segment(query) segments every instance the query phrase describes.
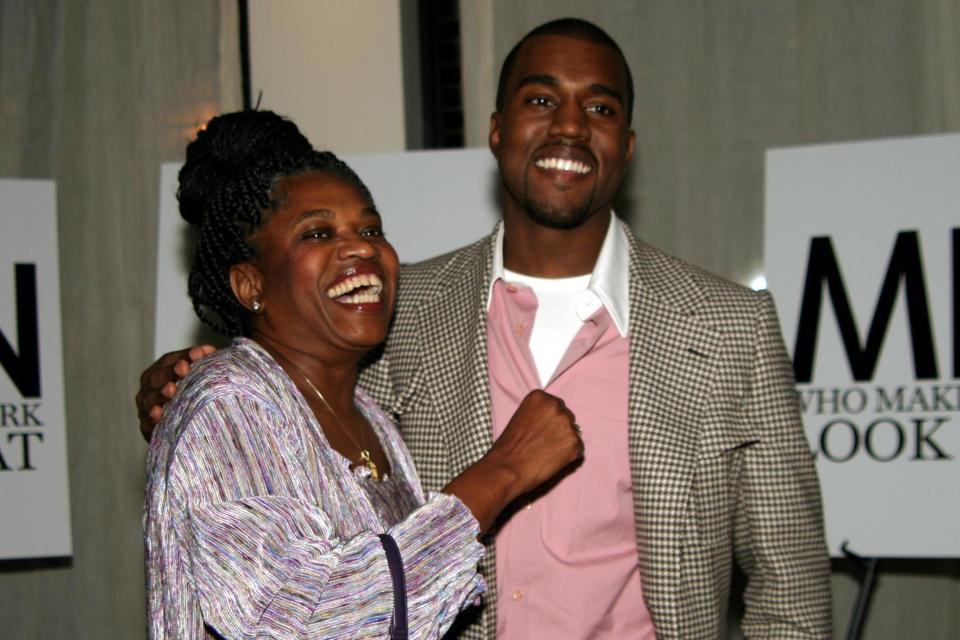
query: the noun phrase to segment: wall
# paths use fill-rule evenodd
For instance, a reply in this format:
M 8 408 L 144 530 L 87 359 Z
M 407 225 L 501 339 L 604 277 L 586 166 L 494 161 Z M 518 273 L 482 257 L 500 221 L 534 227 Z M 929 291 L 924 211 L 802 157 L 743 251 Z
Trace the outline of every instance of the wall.
M 68 447 L 74 556 L 70 559 L 0 562 L 0 637 L 12 639 L 145 637 L 145 604 L 141 525 L 146 444 L 138 434 L 132 399 L 138 384 L 138 373 L 151 357 L 159 168 L 160 162 L 179 160 L 196 127 L 217 112 L 240 106 L 236 1 L 196 3 L 191 0 L 102 2 L 3 0 L 0 7 L 0 173 L 3 177 L 56 179 Z
M 404 94 L 399 0 L 369 0 L 361 2 L 344 2 L 337 0 L 287 0 L 283 3 L 255 0 L 250 3 L 250 39 L 251 73 L 254 102 L 259 91 L 263 91 L 262 106 L 291 117 L 301 128 L 314 145 L 340 154 L 399 151 L 405 148 Z

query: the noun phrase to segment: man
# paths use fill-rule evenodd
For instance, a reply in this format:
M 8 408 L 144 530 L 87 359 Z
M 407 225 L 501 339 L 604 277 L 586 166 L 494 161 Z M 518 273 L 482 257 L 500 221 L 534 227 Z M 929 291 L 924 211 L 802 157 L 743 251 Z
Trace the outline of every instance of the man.
M 502 525 L 481 566 L 490 587 L 481 616 L 464 624 L 461 638 L 716 638 L 726 635 L 730 578 L 734 559 L 747 577 L 742 628 L 749 638 L 824 638 L 830 636 L 830 586 L 818 484 L 798 412 L 791 371 L 769 294 L 749 291 L 669 257 L 640 242 L 612 214 L 611 203 L 634 152 L 632 76 L 620 49 L 599 27 L 569 18 L 539 26 L 516 45 L 503 65 L 489 140 L 503 180 L 503 222 L 489 239 L 402 271 L 396 318 L 382 356 L 365 371 L 361 382 L 397 416 L 426 488 L 436 490 L 486 451 L 524 395 L 538 386 L 564 399 L 583 429 L 585 462 L 549 490 L 525 500 Z M 137 404 L 149 410 L 146 394 Z

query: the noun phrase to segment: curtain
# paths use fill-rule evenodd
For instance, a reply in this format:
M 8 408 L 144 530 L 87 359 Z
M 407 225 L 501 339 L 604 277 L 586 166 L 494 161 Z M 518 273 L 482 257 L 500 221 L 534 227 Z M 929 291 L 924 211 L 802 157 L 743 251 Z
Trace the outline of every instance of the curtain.
M 141 518 L 146 446 L 137 433 L 133 398 L 143 366 L 152 360 L 159 166 L 164 161 L 182 161 L 185 146 L 198 125 L 217 112 L 241 107 L 237 4 L 232 0 L 215 2 L 126 0 L 94 2 L 63 0 L 1 0 L 0 5 L 0 177 L 56 180 L 68 446 L 74 555 L 70 560 L 0 561 L 0 634 L 7 638 L 112 638 L 145 636 L 145 605 Z

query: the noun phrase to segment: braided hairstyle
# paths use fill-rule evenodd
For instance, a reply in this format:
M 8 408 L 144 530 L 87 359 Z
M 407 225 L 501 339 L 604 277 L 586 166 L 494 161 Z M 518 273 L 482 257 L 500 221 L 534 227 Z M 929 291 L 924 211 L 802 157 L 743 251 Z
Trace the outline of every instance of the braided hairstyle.
M 250 238 L 269 218 L 271 213 L 283 204 L 284 194 L 276 192 L 279 179 L 312 172 L 328 173 L 350 183 L 372 204 L 372 196 L 357 174 L 331 152 L 316 152 L 294 123 L 270 111 L 248 110 L 221 115 L 211 119 L 186 150 L 186 161 L 179 174 L 178 198 L 180 214 L 200 234 L 195 257 L 189 276 L 188 290 L 195 311 L 202 321 L 217 332 L 228 336 L 245 335 L 250 312 L 234 297 L 229 275 L 231 266 L 255 258 L 257 251 Z

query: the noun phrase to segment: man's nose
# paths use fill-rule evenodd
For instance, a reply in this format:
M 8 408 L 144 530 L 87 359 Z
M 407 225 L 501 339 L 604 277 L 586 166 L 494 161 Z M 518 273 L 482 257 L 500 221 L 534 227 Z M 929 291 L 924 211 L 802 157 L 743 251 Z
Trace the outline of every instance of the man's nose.
M 550 134 L 554 136 L 572 139 L 589 139 L 589 127 L 586 113 L 579 103 L 572 101 L 564 101 L 554 110 L 554 117 L 551 123 Z

